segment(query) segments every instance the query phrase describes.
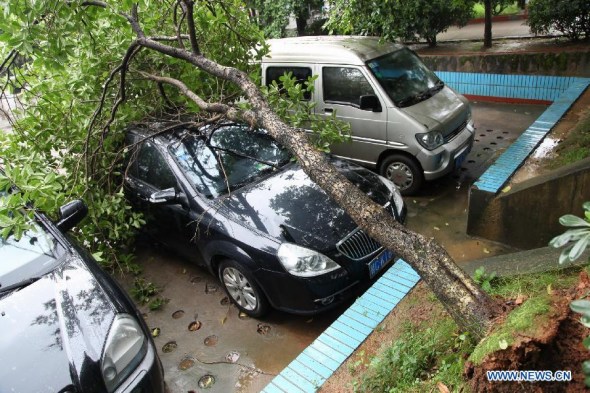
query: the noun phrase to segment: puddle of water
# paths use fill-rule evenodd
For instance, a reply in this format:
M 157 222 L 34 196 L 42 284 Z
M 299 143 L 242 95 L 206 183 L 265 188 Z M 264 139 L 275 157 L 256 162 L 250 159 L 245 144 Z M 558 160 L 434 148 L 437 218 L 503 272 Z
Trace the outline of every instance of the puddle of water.
M 216 335 L 212 335 L 205 338 L 204 343 L 205 345 L 210 347 L 213 346 L 217 345 L 218 341 L 218 337 Z
M 198 384 L 199 388 L 204 389 L 208 389 L 212 387 L 215 383 L 215 378 L 211 375 L 208 374 L 200 378 Z
M 226 360 L 231 363 L 235 363 L 239 360 L 240 356 L 240 353 L 236 351 L 230 351 L 226 356 Z
M 179 364 L 179 369 L 183 371 L 184 371 L 194 366 L 195 362 L 193 359 L 186 357 L 188 358 L 184 358 Z
M 179 319 L 184 316 L 185 313 L 184 310 L 177 310 L 172 314 L 172 318 L 175 319 Z
M 192 332 L 192 331 L 196 331 L 200 329 L 202 325 L 203 324 L 199 321 L 194 321 L 190 323 L 188 327 L 188 330 Z
M 257 327 L 257 332 L 262 335 L 267 335 L 271 330 L 271 326 L 270 326 L 266 324 L 259 323 Z
M 207 294 L 212 293 L 216 293 L 218 290 L 218 286 L 216 285 L 207 283 L 205 287 L 205 293 Z
M 167 353 L 173 352 L 177 347 L 178 346 L 176 342 L 177 341 L 168 341 L 162 348 L 162 352 Z
M 222 298 L 220 302 L 220 303 L 222 306 L 226 306 L 230 304 L 230 301 L 228 297 L 227 296 L 223 298 Z

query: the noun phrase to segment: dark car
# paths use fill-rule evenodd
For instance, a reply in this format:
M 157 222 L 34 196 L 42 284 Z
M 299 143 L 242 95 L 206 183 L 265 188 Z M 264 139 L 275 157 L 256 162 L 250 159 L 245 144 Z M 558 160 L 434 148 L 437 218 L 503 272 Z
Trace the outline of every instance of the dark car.
M 146 212 L 149 220 L 147 229 L 157 241 L 172 248 L 185 257 L 205 266 L 219 279 L 229 296 L 239 309 L 254 317 L 262 316 L 270 307 L 297 314 L 313 314 L 329 308 L 355 293 L 356 288 L 370 282 L 395 256 L 365 234 L 340 207 L 311 180 L 289 154 L 262 130 L 251 130 L 245 125 L 225 123 L 196 129 L 178 128 L 162 132 L 164 125 L 140 126 L 132 127 L 127 135 L 130 157 L 125 179 L 127 194 L 136 206 Z M 405 216 L 405 206 L 397 189 L 393 183 L 355 164 L 333 158 L 333 164 L 349 179 L 403 223 Z
M 36 214 L 32 229 L 26 231 L 18 241 L 13 235 L 0 240 L 0 368 L 0 392 L 164 392 L 162 367 L 147 327 L 134 305 L 112 278 L 101 269 L 93 258 L 62 234 L 75 225 L 86 213 L 86 206 L 78 199 L 61 208 L 61 220 L 55 225 L 42 214 Z

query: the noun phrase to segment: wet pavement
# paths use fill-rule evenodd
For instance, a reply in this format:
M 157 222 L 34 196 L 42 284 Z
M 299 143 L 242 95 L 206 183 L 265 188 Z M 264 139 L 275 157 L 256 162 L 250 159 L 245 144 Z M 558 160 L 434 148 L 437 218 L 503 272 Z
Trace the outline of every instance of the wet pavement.
M 139 251 L 137 260 L 143 268 L 142 276 L 163 289 L 160 295 L 170 300 L 161 310 L 149 311 L 146 306 L 140 306 L 149 328 L 158 328 L 159 335 L 154 338 L 164 369 L 168 388 L 171 393 L 192 392 L 258 392 L 305 348 L 346 309 L 346 304 L 331 312 L 314 317 L 303 317 L 274 312 L 262 320 L 241 317 L 233 305 L 228 304 L 223 291 L 216 279 L 207 272 L 163 250 L 146 248 Z M 514 251 L 502 245 L 466 236 L 468 188 L 502 151 L 547 108 L 541 105 L 513 105 L 473 102 L 473 114 L 476 126 L 476 142 L 462 169 L 452 175 L 426 185 L 420 195 L 406 198 L 409 211 L 407 227 L 437 239 L 459 263 Z

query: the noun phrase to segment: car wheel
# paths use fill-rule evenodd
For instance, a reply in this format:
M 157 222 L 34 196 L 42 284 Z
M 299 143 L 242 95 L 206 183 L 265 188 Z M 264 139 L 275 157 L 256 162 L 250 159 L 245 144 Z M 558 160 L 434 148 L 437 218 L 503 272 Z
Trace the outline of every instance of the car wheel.
M 248 315 L 254 317 L 260 317 L 267 313 L 269 306 L 268 301 L 248 270 L 244 267 L 236 262 L 231 260 L 224 260 L 219 267 L 219 274 L 220 280 L 227 294 L 234 304 L 242 311 Z
M 410 157 L 400 154 L 393 154 L 386 157 L 381 164 L 380 171 L 381 175 L 395 183 L 398 187 L 402 195 L 414 195 L 420 188 L 424 180 L 423 172 L 419 165 Z

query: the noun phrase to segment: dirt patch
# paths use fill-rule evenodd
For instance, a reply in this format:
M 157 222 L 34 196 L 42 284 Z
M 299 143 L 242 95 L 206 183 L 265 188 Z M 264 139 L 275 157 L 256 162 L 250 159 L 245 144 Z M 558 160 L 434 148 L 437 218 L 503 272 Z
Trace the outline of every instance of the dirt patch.
M 581 370 L 581 363 L 590 357 L 582 342 L 589 332 L 579 321 L 579 316 L 570 311 L 569 304 L 572 299 L 580 296 L 582 291 L 587 291 L 588 277 L 584 272 L 581 283 L 576 290 L 556 292 L 553 296 L 554 300 L 550 316 L 544 323 L 539 325 L 534 336 L 522 336 L 511 346 L 487 356 L 480 365 L 475 366 L 471 363 L 466 364 L 465 375 L 470 381 L 470 385 L 474 392 L 578 392 L 587 391 L 584 384 L 584 375 Z M 489 382 L 486 373 L 494 370 L 548 370 L 555 371 L 564 370 L 572 372 L 572 382 Z

